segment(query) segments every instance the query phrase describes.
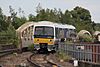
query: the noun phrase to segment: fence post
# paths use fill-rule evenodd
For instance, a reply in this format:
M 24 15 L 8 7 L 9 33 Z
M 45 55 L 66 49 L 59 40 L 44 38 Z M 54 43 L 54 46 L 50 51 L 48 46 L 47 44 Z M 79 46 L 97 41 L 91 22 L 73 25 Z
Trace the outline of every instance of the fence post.
M 74 59 L 74 67 L 78 67 L 78 60 Z

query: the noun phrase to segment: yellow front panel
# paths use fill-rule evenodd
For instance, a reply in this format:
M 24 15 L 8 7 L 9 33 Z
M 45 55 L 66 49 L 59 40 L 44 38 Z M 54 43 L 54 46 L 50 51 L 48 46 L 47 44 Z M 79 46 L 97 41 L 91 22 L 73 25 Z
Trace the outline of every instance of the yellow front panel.
M 49 45 L 53 45 L 54 43 L 53 39 L 45 38 L 34 38 L 34 44 L 45 43 L 47 43 Z

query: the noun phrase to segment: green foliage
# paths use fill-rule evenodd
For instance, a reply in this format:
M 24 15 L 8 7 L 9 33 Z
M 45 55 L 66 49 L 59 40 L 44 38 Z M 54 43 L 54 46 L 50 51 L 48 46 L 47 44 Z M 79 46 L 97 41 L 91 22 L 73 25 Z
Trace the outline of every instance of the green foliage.
M 89 11 L 89 10 L 83 8 L 78 6 L 73 9 L 74 10 L 68 11 L 70 10 L 65 10 L 65 12 L 62 12 L 61 9 L 57 9 L 59 10 L 55 9 L 57 8 L 51 9 L 46 8 L 48 9 L 41 9 L 43 8 L 39 5 L 41 4 L 39 4 L 36 10 L 37 14 L 36 16 L 35 16 L 31 14 L 28 16 L 29 20 L 27 21 L 48 21 L 60 23 L 66 24 L 70 24 L 76 27 L 76 31 L 79 32 L 79 31 L 85 29 L 83 30 L 87 30 L 92 33 L 97 30 L 100 31 L 100 23 L 96 23 L 93 21 L 92 21 L 90 12 Z M 23 12 L 21 8 L 19 9 L 19 13 L 22 13 L 23 15 L 24 16 L 17 17 L 18 12 L 16 12 L 10 5 L 9 8 L 9 13 L 12 15 L 8 17 L 4 15 L 3 14 L 1 7 L 0 10 L 0 34 L 4 35 L 8 35 L 16 38 L 13 39 L 16 39 L 17 35 L 16 37 L 15 29 L 16 29 L 26 22 L 27 20 L 25 16 L 24 15 L 24 10 Z M 86 38 L 87 40 L 85 41 L 88 41 L 88 38 Z M 13 40 L 16 41 L 17 43 L 17 40 Z M 89 38 L 90 40 L 92 39 L 90 38 Z
M 34 19 L 34 15 L 30 14 L 29 13 L 28 19 L 29 17 L 29 21 L 34 21 L 35 17 Z
M 34 44 L 32 44 L 28 46 L 28 49 L 31 51 L 35 50 L 34 49 Z
M 10 11 L 9 9 L 9 11 L 11 15 L 10 23 L 14 26 L 15 30 L 16 29 L 26 22 L 27 20 L 25 16 L 23 14 L 23 16 L 19 18 L 20 17 L 17 17 L 18 12 L 14 11 L 15 10 L 11 7 L 13 6 L 9 6 Z M 25 12 L 21 10 L 21 8 L 19 8 L 19 13 L 22 12 L 22 13 Z
M 68 61 L 72 59 L 71 56 L 66 55 L 62 50 L 61 53 L 60 51 L 57 55 L 58 58 L 64 60 L 64 61 Z
M 34 21 L 47 21 L 45 20 L 49 21 L 61 23 L 66 24 L 70 24 L 75 26 L 78 33 L 80 30 L 86 29 L 84 30 L 87 30 L 92 33 L 93 32 L 96 30 L 100 30 L 100 23 L 98 26 L 95 22 L 94 24 L 94 21 L 91 20 L 91 16 L 89 10 L 83 8 L 78 6 L 76 7 L 72 10 L 71 11 L 67 10 L 63 13 L 59 8 L 59 10 L 55 9 L 57 8 L 51 9 L 46 8 L 48 9 L 42 9 L 42 8 L 39 4 L 39 7 L 36 8 L 38 8 L 37 13 L 36 17 L 35 15 L 34 18 L 32 15 L 31 18 L 33 17 L 33 22 Z M 39 8 L 41 7 L 41 9 Z
M 2 10 L 0 7 L 0 32 L 6 30 L 7 29 L 8 23 L 6 23 L 6 22 L 5 19 L 6 21 L 6 17 L 7 16 L 3 15 Z
M 11 38 L 11 42 L 15 45 L 18 45 L 19 40 L 18 39 L 14 26 L 13 26 L 10 24 L 8 28 L 7 32 Z
M 98 31 L 100 31 L 100 23 L 96 23 L 95 25 L 94 23 L 94 29 Z
M 93 40 L 92 36 L 86 35 L 82 35 L 82 37 L 80 37 L 80 40 L 84 42 L 93 42 Z
M 22 18 L 15 17 L 15 23 L 13 25 L 15 29 L 17 29 L 28 20 L 24 17 L 20 17 Z
M 33 19 L 35 20 L 33 21 L 48 21 L 57 22 L 61 22 L 58 20 L 60 20 L 58 15 L 59 15 L 57 10 L 56 9 L 52 10 L 53 9 L 49 10 L 51 9 L 45 9 L 47 10 L 44 9 L 40 9 L 42 10 L 38 10 L 38 12 L 36 16 L 35 15 Z M 30 18 L 30 17 L 29 16 L 29 18 Z
M 88 10 L 81 7 L 78 7 L 78 6 L 74 8 L 75 9 L 71 11 L 72 17 L 72 19 L 76 22 L 74 24 L 77 29 L 78 32 L 83 29 L 87 30 L 91 32 L 93 32 L 93 28 L 94 28 L 92 25 L 93 21 L 91 20 L 91 16 L 89 11 Z
M 7 30 L 5 31 L 0 32 L 0 41 L 1 39 L 0 43 L 5 44 L 10 44 L 17 45 L 19 40 L 18 40 L 15 29 L 14 28 L 11 24 L 7 27 Z

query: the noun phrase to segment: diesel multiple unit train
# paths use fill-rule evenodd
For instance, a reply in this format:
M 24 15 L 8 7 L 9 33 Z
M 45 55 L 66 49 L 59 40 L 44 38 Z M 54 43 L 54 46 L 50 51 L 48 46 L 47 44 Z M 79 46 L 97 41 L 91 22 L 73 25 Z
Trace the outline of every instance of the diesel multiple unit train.
M 76 35 L 75 30 L 76 30 L 74 26 L 65 24 L 51 22 L 49 21 L 42 21 L 38 22 L 27 22 L 18 28 L 16 31 L 18 35 L 19 41 L 20 39 L 19 43 L 20 42 L 18 46 L 19 49 L 26 48 L 30 45 L 33 44 L 34 44 L 34 48 L 35 50 L 44 49 L 42 50 L 46 49 L 51 51 L 52 50 L 57 50 L 59 42 L 69 39 L 75 39 L 75 33 Z
M 57 50 L 58 46 L 58 43 L 67 39 L 68 38 L 74 38 L 75 36 L 75 27 L 71 25 L 56 23 L 55 23 L 47 21 L 40 21 L 42 22 L 38 22 L 34 24 L 33 31 L 33 37 L 32 35 L 34 45 L 34 49 L 38 50 L 41 49 L 46 49 L 52 51 L 53 50 Z

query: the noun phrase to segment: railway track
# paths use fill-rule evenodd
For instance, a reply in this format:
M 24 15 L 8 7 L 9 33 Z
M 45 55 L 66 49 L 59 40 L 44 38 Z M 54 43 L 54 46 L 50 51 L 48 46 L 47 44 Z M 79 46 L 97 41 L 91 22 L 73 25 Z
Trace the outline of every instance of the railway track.
M 15 52 L 19 49 L 10 49 L 6 50 L 0 51 L 0 58 L 13 53 L 14 52 Z
M 31 54 L 29 58 L 27 58 L 27 61 L 34 67 L 61 67 L 59 65 L 52 61 L 50 61 L 50 58 L 48 61 L 49 55 L 43 54 L 32 54 L 32 56 Z

